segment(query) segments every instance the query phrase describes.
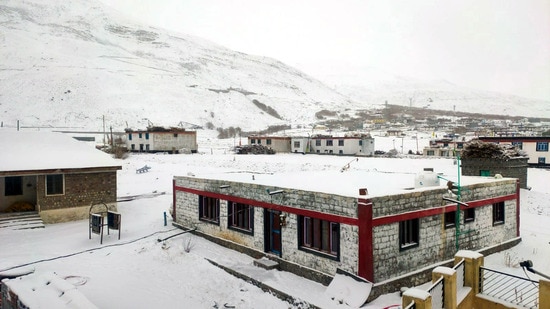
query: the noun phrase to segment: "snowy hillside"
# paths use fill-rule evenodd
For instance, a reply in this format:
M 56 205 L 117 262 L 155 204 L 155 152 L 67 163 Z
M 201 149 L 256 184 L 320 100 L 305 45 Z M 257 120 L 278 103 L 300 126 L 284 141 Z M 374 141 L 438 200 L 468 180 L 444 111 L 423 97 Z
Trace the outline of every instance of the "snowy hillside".
M 350 105 L 345 98 L 312 78 L 274 59 L 238 53 L 198 38 L 136 24 L 97 1 L 72 1 L 8 0 L 0 4 L 0 89 L 0 119 L 6 125 L 20 119 L 24 126 L 43 126 L 100 128 L 105 114 L 107 124 L 119 130 L 127 125 L 145 127 L 144 117 L 159 125 L 175 125 L 183 121 L 203 126 L 210 122 L 216 127 L 238 126 L 244 129 L 263 128 L 271 124 L 312 123 L 315 112 L 323 109 L 336 110 Z M 262 104 L 273 109 L 280 117 L 268 114 Z
M 124 14 L 106 6 L 98 0 L 5 0 L 0 3 L 0 119 L 1 125 L 14 127 L 19 119 L 22 126 L 102 130 L 104 116 L 106 126 L 118 131 L 128 127 L 145 128 L 151 121 L 154 125 L 177 126 L 181 121 L 209 128 L 239 127 L 245 131 L 264 129 L 268 126 L 284 124 L 296 126 L 316 122 L 315 114 L 321 110 L 340 111 L 353 116 L 353 110 L 369 108 L 384 103 L 408 105 L 410 96 L 414 99 L 413 106 L 419 107 L 431 104 L 430 108 L 464 111 L 511 115 L 550 117 L 549 102 L 523 100 L 515 97 L 462 90 L 452 85 L 422 84 L 389 76 L 379 79 L 380 74 L 368 79 L 352 70 L 349 77 L 336 76 L 338 83 L 325 84 L 277 60 L 260 56 L 253 56 L 233 51 L 203 39 L 148 26 L 129 19 Z M 326 85 L 337 86 L 335 90 Z
M 432 81 L 424 81 L 396 75 L 370 67 L 364 68 L 349 68 L 346 74 L 333 74 L 329 72 L 321 72 L 317 77 L 340 93 L 347 95 L 354 101 L 366 102 L 381 105 L 387 100 L 389 104 L 437 110 L 512 116 L 539 117 L 550 118 L 550 102 L 487 91 L 462 87 L 444 80 Z

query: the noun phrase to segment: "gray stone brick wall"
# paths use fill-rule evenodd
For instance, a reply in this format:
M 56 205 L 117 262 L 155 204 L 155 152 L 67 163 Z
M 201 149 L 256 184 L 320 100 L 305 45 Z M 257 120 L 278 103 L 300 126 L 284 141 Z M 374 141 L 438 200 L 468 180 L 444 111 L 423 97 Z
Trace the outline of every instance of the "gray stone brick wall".
M 527 170 L 529 157 L 523 158 L 513 158 L 506 160 L 483 158 L 462 158 L 462 172 L 464 175 L 475 176 L 480 176 L 480 171 L 485 170 L 489 171 L 491 177 L 497 174 L 501 174 L 503 177 L 514 178 L 518 178 L 520 181 L 520 188 L 527 188 Z
M 374 273 L 375 282 L 379 282 L 415 271 L 453 257 L 455 253 L 455 228 L 444 229 L 443 213 L 420 218 L 419 246 L 400 251 L 399 230 L 398 222 L 373 227 L 373 259 Z M 283 188 L 268 188 L 272 190 L 284 189 L 286 193 L 270 196 L 266 191 L 267 187 L 255 184 L 241 183 L 191 177 L 175 177 L 176 186 L 220 194 L 291 207 L 353 218 L 357 218 L 357 198 Z M 282 259 L 327 274 L 334 274 L 337 267 L 356 274 L 359 267 L 359 249 L 358 226 L 344 224 L 340 224 L 340 250 L 339 261 L 299 249 L 298 242 L 298 215 L 286 213 L 286 226 L 282 227 Z M 228 240 L 238 244 L 264 253 L 264 208 L 256 207 L 254 213 L 254 235 L 241 233 L 227 228 L 227 202 L 222 197 L 220 205 L 220 225 L 206 223 L 198 219 L 198 195 L 176 190 L 176 222 L 188 228 L 197 227 L 199 232 Z M 474 232 L 460 236 L 460 249 L 476 250 L 495 245 L 516 237 L 516 201 L 505 202 L 506 216 L 505 225 L 492 227 L 492 204 L 476 208 L 475 221 L 464 225 L 462 212 L 460 230 L 472 229 Z M 449 204 L 441 199 L 448 190 L 440 188 L 427 188 L 423 190 L 388 196 L 372 197 L 373 219 L 439 207 Z M 466 186 L 462 189 L 462 200 L 466 202 L 514 194 L 516 193 L 516 179 L 503 179 L 496 181 Z M 221 185 L 229 185 L 229 188 L 220 188 Z
M 423 268 L 446 259 L 451 259 L 456 252 L 455 239 L 455 227 L 445 229 L 443 214 L 420 218 L 419 246 L 400 251 L 399 228 L 399 222 L 374 227 L 373 237 L 375 282 L 379 282 Z M 477 250 L 498 244 L 516 237 L 516 200 L 505 201 L 505 225 L 493 226 L 493 208 L 491 204 L 475 208 L 475 218 L 473 222 L 464 223 L 464 212 L 461 210 L 461 222 L 460 227 L 461 233 L 471 229 L 473 231 L 459 236 L 459 249 Z M 373 198 L 373 211 L 377 216 L 398 214 L 416 210 L 428 209 L 441 206 L 450 203 L 442 201 L 441 197 L 446 190 L 437 189 L 401 195 Z M 466 202 L 513 194 L 516 193 L 516 179 L 508 179 L 495 182 L 474 185 L 463 188 L 462 201 Z

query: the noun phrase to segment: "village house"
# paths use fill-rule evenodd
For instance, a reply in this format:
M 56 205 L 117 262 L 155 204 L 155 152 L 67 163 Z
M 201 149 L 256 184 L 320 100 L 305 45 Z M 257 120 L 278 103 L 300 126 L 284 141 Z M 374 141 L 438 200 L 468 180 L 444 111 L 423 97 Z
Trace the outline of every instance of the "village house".
M 266 257 L 278 263 L 279 268 L 327 284 L 339 268 L 374 283 L 371 298 L 430 280 L 429 266 L 450 260 L 459 248 L 487 252 L 510 247 L 519 242 L 519 185 L 516 178 L 460 177 L 461 205 L 449 198 L 449 187 L 457 187 L 458 183 L 449 180 L 452 186 L 440 174 L 427 170 L 418 174 L 347 171 L 329 171 L 313 173 L 262 174 L 242 173 L 196 176 L 175 176 L 173 182 L 173 203 L 172 216 L 176 225 L 194 232 L 213 241 L 248 254 L 256 258 Z
M 457 153 L 461 152 L 463 148 L 465 143 L 468 143 L 464 139 L 458 140 L 454 138 L 442 138 L 440 139 L 434 139 L 430 140 L 429 145 L 424 148 L 423 151 L 424 156 L 447 157 L 455 157 Z
M 479 137 L 479 141 L 501 144 L 513 145 L 524 151 L 529 158 L 527 163 L 531 166 L 536 167 L 550 167 L 550 152 L 549 147 L 550 141 L 550 137 L 546 136 L 547 137 L 538 136 L 540 137 L 526 136 L 517 136 L 515 137 L 508 136 L 504 137 Z
M 0 135 L 0 143 L 5 146 L 0 155 L 0 212 L 10 212 L 31 211 L 38 212 L 45 223 L 61 222 L 88 218 L 90 205 L 97 203 L 116 204 L 117 194 L 117 171 L 122 168 L 111 156 L 95 148 L 91 145 L 76 140 L 69 136 L 60 133 L 38 132 L 2 131 Z
M 273 149 L 278 153 L 286 153 L 290 152 L 307 154 L 307 153 L 368 156 L 374 156 L 374 139 L 369 134 L 355 133 L 349 133 L 342 136 L 325 135 L 319 134 L 305 137 L 303 136 L 248 136 L 248 145 L 262 145 Z
M 189 131 L 182 128 L 172 127 L 168 128 L 152 126 L 144 130 L 138 130 L 126 129 L 126 145 L 128 150 L 134 152 L 157 152 L 180 153 L 196 153 L 198 149 L 197 139 L 197 135 L 196 131 Z

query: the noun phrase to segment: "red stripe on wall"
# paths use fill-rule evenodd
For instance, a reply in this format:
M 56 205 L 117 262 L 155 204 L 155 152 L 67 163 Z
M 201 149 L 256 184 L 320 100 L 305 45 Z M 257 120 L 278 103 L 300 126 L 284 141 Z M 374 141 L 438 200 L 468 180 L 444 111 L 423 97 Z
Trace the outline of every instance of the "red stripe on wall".
M 436 207 L 428 209 L 425 209 L 398 214 L 374 218 L 372 221 L 372 226 L 378 226 L 404 221 L 419 218 L 427 217 L 442 214 L 448 212 L 456 211 L 456 204 L 450 204 L 439 207 Z M 518 193 L 510 195 L 502 196 L 495 198 L 464 202 L 470 207 L 460 206 L 461 211 L 467 208 L 472 208 L 484 206 L 504 201 L 511 200 L 518 198 Z
M 225 200 L 268 209 L 276 210 L 292 214 L 295 214 L 303 216 L 312 217 L 327 221 L 358 226 L 359 224 L 359 219 L 350 217 L 341 216 L 314 211 L 276 204 L 260 201 L 224 194 L 199 190 L 178 186 L 174 186 L 174 197 L 177 190 L 178 191 Z

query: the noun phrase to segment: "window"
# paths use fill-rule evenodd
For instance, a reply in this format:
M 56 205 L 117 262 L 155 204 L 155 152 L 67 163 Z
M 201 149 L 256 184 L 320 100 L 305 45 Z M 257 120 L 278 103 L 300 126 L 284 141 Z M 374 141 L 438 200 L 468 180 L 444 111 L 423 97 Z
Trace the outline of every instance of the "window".
M 144 146 L 146 147 L 146 151 L 149 151 L 150 150 L 150 146 L 151 145 L 147 144 Z
M 521 150 L 523 149 L 523 143 L 520 141 L 514 141 L 512 142 L 511 143 L 511 144 Z
M 359 140 L 359 146 L 362 146 L 363 145 L 363 141 L 361 140 Z
M 5 180 L 5 188 L 4 195 L 7 196 L 11 196 L 22 195 L 23 193 L 23 186 L 22 177 L 18 176 L 13 176 L 15 177 L 6 177 Z
M 177 132 L 176 134 L 175 132 L 173 135 L 174 138 L 177 138 L 178 136 Z
M 145 134 L 145 139 L 149 139 L 149 134 L 147 131 Z
M 294 144 L 294 148 L 300 148 L 301 147 L 300 144 L 301 144 L 300 141 L 295 141 Z
M 142 137 L 142 133 L 139 133 L 138 136 L 141 140 Z
M 446 212 L 444 215 L 444 224 L 446 229 L 448 228 L 452 228 L 456 226 L 456 211 L 451 211 L 453 212 Z
M 317 143 L 314 145 L 318 146 L 321 146 L 321 140 L 320 139 L 316 139 L 315 143 Z
M 299 216 L 299 229 L 298 233 L 300 249 L 309 250 L 329 255 L 337 259 L 339 258 L 339 243 L 340 227 L 338 223 L 328 221 L 304 216 Z
M 464 143 L 457 143 L 456 146 L 457 149 L 463 149 Z
M 344 140 L 343 139 L 339 139 L 338 142 L 338 146 L 344 146 Z
M 128 136 L 129 140 L 132 140 L 132 135 L 130 132 Z
M 135 144 L 131 144 L 131 150 L 135 150 Z
M 271 145 L 272 144 L 272 140 L 270 139 L 266 139 L 266 145 Z
M 59 195 L 64 194 L 64 179 L 63 174 L 54 174 L 52 175 L 46 175 L 46 195 Z
M 549 147 L 548 146 L 549 143 L 547 142 L 537 142 L 536 145 L 536 151 L 539 152 L 548 152 Z
M 343 154 L 343 150 L 339 150 L 339 154 Z
M 488 177 L 491 176 L 490 170 L 480 170 L 480 176 L 484 176 Z
M 464 211 L 464 221 L 465 223 L 469 222 L 473 222 L 475 219 L 475 208 L 466 208 Z
M 493 205 L 493 225 L 500 225 L 505 223 L 505 207 L 504 202 L 499 202 L 494 204 Z
M 427 156 L 434 156 L 435 154 L 434 150 L 428 150 L 427 152 Z
M 255 139 L 250 139 L 250 143 L 253 144 L 255 144 Z
M 545 159 L 547 158 L 543 157 L 539 157 L 538 160 L 538 164 L 546 164 Z
M 409 249 L 418 246 L 419 242 L 419 219 L 411 219 L 413 220 L 401 221 L 399 224 L 399 229 L 400 249 L 403 250 Z
M 333 140 L 326 140 L 326 146 L 333 146 Z
M 201 196 L 199 196 L 199 219 L 202 221 L 206 221 L 214 223 L 219 224 L 219 218 L 220 200 L 216 198 Z
M 252 234 L 253 232 L 253 208 L 249 205 L 238 203 L 232 202 L 228 202 L 228 228 L 234 229 L 246 232 Z

